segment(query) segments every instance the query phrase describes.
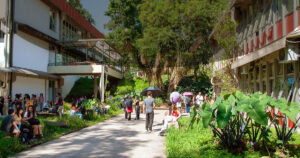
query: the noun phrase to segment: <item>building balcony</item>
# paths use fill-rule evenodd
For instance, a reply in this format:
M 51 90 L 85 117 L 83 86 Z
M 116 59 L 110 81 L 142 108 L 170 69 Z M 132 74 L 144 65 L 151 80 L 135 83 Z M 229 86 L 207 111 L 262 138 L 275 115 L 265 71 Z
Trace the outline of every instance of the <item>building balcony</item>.
M 110 77 L 121 79 L 123 78 L 122 70 L 120 66 L 115 66 L 102 63 L 86 62 L 67 62 L 69 63 L 64 63 L 48 64 L 48 73 L 59 75 L 84 75 L 88 76 L 93 75 L 99 75 L 104 72 Z

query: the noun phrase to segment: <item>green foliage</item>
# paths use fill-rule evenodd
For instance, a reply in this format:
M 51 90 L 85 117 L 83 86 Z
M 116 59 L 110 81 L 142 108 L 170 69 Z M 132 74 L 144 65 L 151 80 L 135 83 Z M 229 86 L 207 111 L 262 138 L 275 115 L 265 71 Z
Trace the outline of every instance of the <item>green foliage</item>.
M 215 103 L 211 106 L 206 102 L 200 109 L 197 116 L 195 107 L 192 111 L 190 122 L 190 128 L 195 122 L 199 122 L 201 117 L 204 127 L 210 126 L 214 134 L 220 139 L 222 144 L 232 152 L 240 152 L 244 149 L 246 145 L 244 141 L 246 138 L 245 134 L 249 135 L 248 139 L 254 149 L 257 149 L 261 140 L 265 142 L 269 140 L 269 131 L 271 124 L 268 126 L 268 118 L 276 129 L 277 138 L 278 138 L 277 142 L 280 142 L 280 145 L 285 146 L 291 138 L 297 127 L 295 126 L 289 129 L 285 124 L 281 126 L 279 123 L 278 119 L 283 117 L 276 115 L 273 119 L 271 116 L 271 112 L 265 110 L 268 109 L 278 107 L 278 109 L 283 112 L 284 118 L 287 122 L 287 118 L 290 118 L 297 123 L 296 117 L 299 110 L 300 110 L 298 104 L 294 103 L 289 103 L 283 99 L 277 100 L 268 96 L 265 94 L 255 93 L 251 95 L 247 96 L 240 92 L 232 92 L 216 99 Z
M 199 90 L 200 91 L 204 94 L 208 94 L 207 93 L 211 95 L 212 89 L 212 85 L 208 76 L 204 74 L 200 74 L 202 75 L 196 80 L 191 76 L 184 77 L 179 83 L 176 89 L 176 91 L 181 92 L 179 93 L 190 91 L 194 93 L 194 94 L 198 94 Z
M 83 7 L 80 1 L 81 0 L 68 0 L 68 3 L 81 15 L 89 22 L 93 24 L 95 24 L 95 20 L 94 19 L 88 10 L 84 8 Z
M 228 153 L 226 149 L 222 148 L 216 141 L 213 134 L 210 129 L 205 128 L 201 121 L 197 125 L 196 123 L 192 129 L 187 130 L 187 126 L 189 122 L 189 118 L 183 118 L 179 119 L 179 125 L 181 125 L 180 129 L 170 128 L 168 130 L 166 138 L 166 143 L 167 157 L 175 158 L 175 157 L 198 158 L 217 158 L 222 157 L 226 158 L 251 157 L 258 157 L 263 156 L 259 152 L 255 152 L 250 150 L 245 152 L 244 155 L 235 155 Z
M 83 107 L 84 107 L 88 110 L 93 110 L 97 103 L 99 104 L 101 102 L 99 100 L 93 99 L 88 99 L 84 101 L 83 101 L 81 105 Z
M 67 101 L 71 102 L 72 100 L 72 98 L 78 98 L 84 96 L 92 96 L 93 94 L 94 87 L 94 83 L 93 79 L 89 79 L 88 77 L 80 77 L 75 83 L 73 87 L 65 99 Z
M 171 76 L 170 85 L 176 85 L 181 79 L 183 73 L 191 68 L 198 68 L 199 64 L 207 64 L 211 53 L 208 41 L 208 37 L 224 5 L 224 1 L 220 0 L 213 1 L 209 0 L 191 0 L 187 1 L 175 0 L 166 0 L 162 1 L 152 0 L 131 0 L 127 1 L 119 0 L 111 0 L 106 15 L 110 16 L 111 21 L 106 25 L 111 31 L 107 38 L 112 43 L 122 50 L 122 51 L 127 58 L 123 58 L 126 66 L 132 65 L 137 66 L 146 73 L 151 85 L 153 76 L 159 88 L 164 87 L 160 76 L 165 72 L 165 67 L 169 67 L 173 71 L 178 72 Z M 184 69 L 177 67 L 184 67 Z

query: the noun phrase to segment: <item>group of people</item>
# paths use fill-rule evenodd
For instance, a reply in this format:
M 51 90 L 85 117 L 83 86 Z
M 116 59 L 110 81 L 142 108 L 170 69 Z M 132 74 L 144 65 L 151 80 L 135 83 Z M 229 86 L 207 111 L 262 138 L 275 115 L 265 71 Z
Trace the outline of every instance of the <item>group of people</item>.
M 140 100 L 138 96 L 136 96 L 134 100 L 133 100 L 131 96 L 129 96 L 124 100 L 123 101 L 122 106 L 124 109 L 125 115 L 125 119 L 131 120 L 131 114 L 133 111 L 133 106 L 135 106 L 136 117 L 135 120 L 139 120 L 140 118 L 140 113 L 142 112 L 146 115 L 146 119 L 145 126 L 147 132 L 151 133 L 152 131 L 152 129 L 154 117 L 155 99 L 153 98 L 152 93 L 153 92 L 149 91 L 147 93 L 147 98 L 143 101 Z
M 25 112 L 22 108 L 18 108 L 16 113 L 14 109 L 9 109 L 8 114 L 8 115 L 3 118 L 0 129 L 8 134 L 18 137 L 22 133 L 23 138 L 27 141 L 25 142 L 36 141 L 38 137 L 38 135 L 41 139 L 45 139 L 44 138 L 41 125 L 40 126 L 40 121 L 38 120 L 36 111 L 34 107 L 32 106 L 27 106 Z
M 72 99 L 72 106 L 70 110 L 70 115 L 73 116 L 78 116 L 80 118 L 84 117 L 86 115 L 86 111 L 87 111 L 86 107 L 82 106 L 82 103 L 88 99 L 85 95 L 84 97 L 80 97 L 76 99 Z M 109 112 L 109 110 L 110 106 L 105 104 L 104 101 L 103 103 L 97 104 L 94 105 L 94 109 L 93 110 L 101 115 L 110 113 Z M 91 96 L 92 99 L 95 96 Z
M 57 93 L 56 97 L 56 101 L 54 107 L 50 101 L 44 102 L 44 97 L 42 93 L 37 100 L 36 95 L 32 95 L 26 94 L 22 98 L 22 94 L 16 94 L 14 101 L 9 95 L 7 98 L 1 97 L 0 100 L 0 105 L 1 115 L 4 115 L 3 111 L 3 107 L 6 102 L 8 105 L 8 115 L 3 118 L 0 129 L 8 134 L 18 137 L 21 133 L 23 138 L 24 138 L 26 142 L 32 141 L 36 141 L 38 136 L 42 139 L 44 139 L 42 128 L 39 121 L 37 117 L 37 112 L 47 111 L 60 113 L 59 114 L 61 117 L 63 113 L 63 99 L 60 93 Z
M 204 102 L 207 102 L 212 103 L 214 100 L 206 94 L 203 97 L 202 92 L 199 92 L 196 96 L 194 95 L 188 96 L 190 95 L 181 95 L 179 100 L 175 103 L 177 109 L 178 107 L 179 111 L 182 111 L 182 105 L 184 105 L 186 114 L 187 113 L 190 113 L 190 110 L 192 106 L 197 106 L 195 107 L 200 108 Z M 170 107 L 169 105 L 170 110 L 172 109 L 171 105 Z
M 8 107 L 8 110 L 13 109 L 16 111 L 21 108 L 24 110 L 26 107 L 31 106 L 37 111 L 35 112 L 48 112 L 59 113 L 60 116 L 62 116 L 63 112 L 63 98 L 62 98 L 60 93 L 57 93 L 56 97 L 56 101 L 54 105 L 53 104 L 51 101 L 45 101 L 45 99 L 43 93 L 40 94 L 38 98 L 37 95 L 33 94 L 30 96 L 29 94 L 25 94 L 23 98 L 22 92 L 18 94 L 16 94 L 14 99 L 10 96 L 5 97 L 1 96 L 0 97 L 0 116 L 5 114 L 4 113 L 3 111 L 5 103 L 7 103 Z

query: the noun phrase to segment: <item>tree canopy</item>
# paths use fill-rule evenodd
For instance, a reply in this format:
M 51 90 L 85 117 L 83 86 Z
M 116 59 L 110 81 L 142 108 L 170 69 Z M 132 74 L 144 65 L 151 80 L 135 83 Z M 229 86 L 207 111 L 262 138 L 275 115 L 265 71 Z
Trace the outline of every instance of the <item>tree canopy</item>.
M 68 3 L 80 14 L 89 22 L 93 24 L 95 24 L 95 21 L 90 13 L 87 9 L 83 8 L 82 4 L 81 4 L 80 0 L 67 0 Z
M 106 15 L 111 17 L 111 21 L 106 26 L 111 31 L 107 38 L 111 42 L 121 49 L 127 55 L 130 57 L 125 60 L 137 66 L 146 73 L 151 85 L 155 82 L 156 86 L 163 88 L 161 76 L 166 71 L 170 72 L 168 92 L 174 90 L 180 81 L 189 70 L 194 69 L 198 69 L 199 64 L 207 64 L 211 55 L 211 52 L 208 41 L 208 37 L 213 28 L 214 24 L 223 8 L 225 2 L 222 0 L 163 0 L 111 0 Z

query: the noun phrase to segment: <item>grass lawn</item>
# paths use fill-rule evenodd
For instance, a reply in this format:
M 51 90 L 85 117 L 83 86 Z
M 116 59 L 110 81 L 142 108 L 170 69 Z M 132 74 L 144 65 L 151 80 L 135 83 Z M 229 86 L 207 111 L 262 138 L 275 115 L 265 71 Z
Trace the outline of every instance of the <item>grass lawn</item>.
M 0 131 L 0 158 L 5 157 L 11 156 L 22 151 L 31 147 L 51 140 L 56 139 L 68 133 L 76 131 L 86 127 L 91 126 L 98 123 L 108 119 L 112 117 L 122 113 L 122 109 L 117 111 L 113 111 L 108 115 L 106 115 L 102 116 L 98 115 L 90 120 L 86 120 L 80 119 L 76 117 L 72 117 L 64 116 L 63 118 L 55 117 L 39 117 L 40 122 L 43 127 L 43 133 L 45 138 L 43 141 L 41 140 L 33 144 L 29 145 L 24 144 L 19 141 L 21 140 L 11 137 L 7 136 L 6 134 Z M 59 121 L 66 122 L 68 126 L 67 128 L 63 128 L 61 127 L 44 124 L 45 121 Z M 0 122 L 2 121 L 0 118 Z
M 181 127 L 179 130 L 174 128 L 170 128 L 168 134 L 167 132 L 166 140 L 167 156 L 171 158 L 177 157 L 188 158 L 216 158 L 223 157 L 227 158 L 244 157 L 257 157 L 268 156 L 268 154 L 264 152 L 254 151 L 250 149 L 246 151 L 241 155 L 233 155 L 229 153 L 218 144 L 217 140 L 213 137 L 213 133 L 211 132 L 210 128 L 205 129 L 200 122 L 198 125 L 195 124 L 193 129 L 187 130 L 188 125 L 189 121 L 189 118 L 181 118 L 179 121 Z M 300 134 L 294 134 L 293 139 L 290 143 L 300 145 Z M 291 152 L 300 154 L 300 149 L 296 149 L 296 151 Z M 277 157 L 274 151 L 272 157 Z M 300 155 L 297 156 L 300 157 Z

